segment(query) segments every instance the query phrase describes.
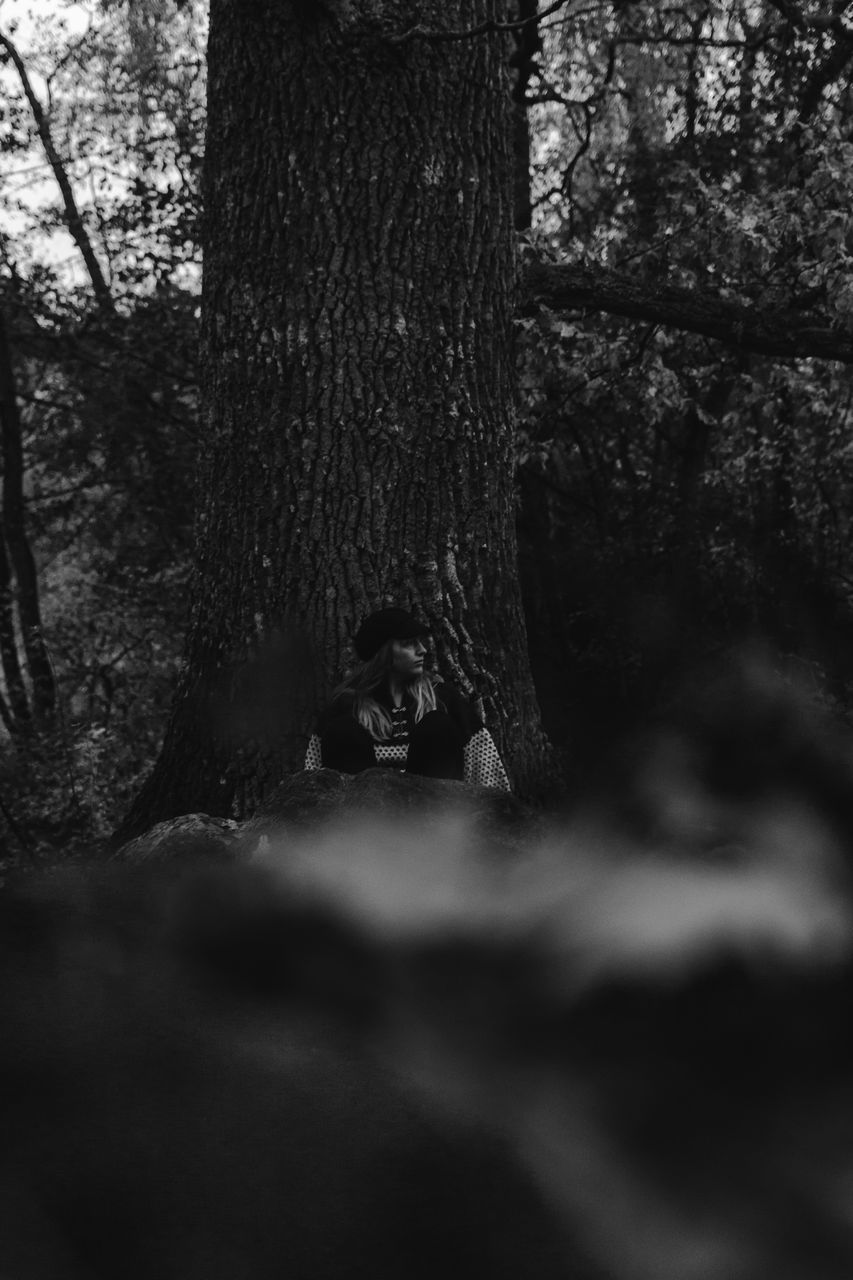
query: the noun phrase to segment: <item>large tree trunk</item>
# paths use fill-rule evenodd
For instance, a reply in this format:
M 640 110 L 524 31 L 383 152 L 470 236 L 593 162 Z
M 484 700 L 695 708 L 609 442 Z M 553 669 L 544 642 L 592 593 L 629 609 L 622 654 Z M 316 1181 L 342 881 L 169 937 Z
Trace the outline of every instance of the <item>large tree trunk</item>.
M 413 607 L 434 625 L 437 668 L 481 700 L 521 793 L 533 788 L 547 754 L 529 669 L 516 562 L 511 327 L 514 305 L 512 108 L 505 69 L 508 48 L 499 33 L 452 41 L 397 37 L 413 25 L 407 0 L 325 7 L 275 0 L 212 0 L 210 24 L 203 347 L 204 436 L 198 554 L 184 673 L 162 755 L 121 834 L 184 809 L 244 813 L 288 769 L 299 767 L 313 712 L 351 659 L 351 637 L 363 613 L 392 600 Z M 418 8 L 419 30 L 466 29 L 510 13 L 500 0 L 432 0 Z

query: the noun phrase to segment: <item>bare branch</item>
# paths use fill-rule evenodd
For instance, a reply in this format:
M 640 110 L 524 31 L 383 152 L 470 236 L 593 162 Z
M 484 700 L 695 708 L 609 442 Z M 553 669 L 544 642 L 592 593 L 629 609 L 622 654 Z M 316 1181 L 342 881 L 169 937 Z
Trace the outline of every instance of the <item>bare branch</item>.
M 541 305 L 557 310 L 591 310 L 657 324 L 710 337 L 740 350 L 782 358 L 817 358 L 853 364 L 853 331 L 833 328 L 828 317 L 799 312 L 764 311 L 757 306 L 666 283 L 654 285 L 602 269 L 533 261 L 526 265 L 524 275 L 524 312 L 531 315 Z
M 490 19 L 476 27 L 465 30 L 449 30 L 441 31 L 428 28 L 420 24 L 416 24 L 400 34 L 386 37 L 389 43 L 398 44 L 414 39 L 420 39 L 436 43 L 468 39 L 496 32 L 517 32 L 527 27 L 538 23 L 569 4 L 571 0 L 554 0 L 545 9 L 528 18 L 507 22 L 502 22 Z
M 708 48 L 716 50 L 729 49 L 759 50 L 769 43 L 778 30 L 770 30 L 758 36 L 743 38 L 676 36 L 668 32 L 656 33 L 647 33 L 631 28 L 620 34 L 617 41 L 621 45 L 664 45 L 668 47 Z
M 51 92 L 51 83 L 62 69 L 77 56 L 80 51 L 88 43 L 93 31 L 93 17 L 89 15 L 86 29 L 77 40 L 70 41 L 64 53 L 55 64 L 50 74 L 46 79 L 49 97 Z

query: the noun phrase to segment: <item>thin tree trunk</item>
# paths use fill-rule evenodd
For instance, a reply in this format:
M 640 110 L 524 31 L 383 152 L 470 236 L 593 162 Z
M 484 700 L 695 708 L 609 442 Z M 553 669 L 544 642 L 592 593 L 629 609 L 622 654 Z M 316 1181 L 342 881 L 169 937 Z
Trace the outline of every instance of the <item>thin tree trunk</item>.
M 741 54 L 738 88 L 738 119 L 737 123 L 740 172 L 740 181 L 746 184 L 746 190 L 754 190 L 759 173 L 751 163 L 755 142 L 755 96 L 756 50 L 753 43 L 746 45 Z M 745 32 L 748 39 L 753 40 L 754 34 L 748 26 Z
M 512 60 L 516 69 L 513 90 L 514 112 L 514 159 L 515 227 L 518 232 L 528 230 L 532 223 L 532 199 L 530 161 L 530 129 L 527 102 L 527 88 L 534 65 L 535 56 L 541 47 L 541 40 L 535 20 L 538 10 L 538 0 L 516 0 L 516 20 L 527 24 L 517 32 L 515 53 Z
M 291 2 L 212 0 L 210 27 L 206 189 L 207 235 L 202 315 L 204 419 L 198 552 L 185 671 L 160 761 L 120 834 L 189 808 L 245 813 L 286 770 L 300 766 L 314 711 L 352 658 L 351 638 L 363 614 L 393 599 L 422 612 L 433 626 L 438 669 L 479 698 L 520 791 L 534 787 L 547 755 L 528 663 L 516 557 L 511 323 L 514 307 L 512 111 L 502 36 L 441 43 L 385 38 L 411 27 L 410 6 L 401 0 L 340 9 L 334 22 Z M 497 0 L 432 0 L 418 8 L 422 25 L 466 29 L 508 12 Z M 259 690 L 265 694 L 262 712 L 252 708 Z
M 684 98 L 685 120 L 684 141 L 688 161 L 693 162 L 696 152 L 696 133 L 698 102 L 698 81 L 700 62 L 698 41 L 701 34 L 703 18 L 696 18 L 693 23 L 691 32 L 693 43 L 687 47 L 685 66 L 685 91 Z
M 0 532 L 0 656 L 8 700 L 8 708 L 4 700 L 3 722 L 12 737 L 31 722 L 31 712 L 23 673 L 20 663 L 15 631 L 12 580 L 5 540 Z
M 43 636 L 36 566 L 26 533 L 23 485 L 23 449 L 14 375 L 4 317 L 0 312 L 0 427 L 2 431 L 3 493 L 2 527 L 17 584 L 17 603 L 20 626 L 32 687 L 33 705 L 36 720 L 49 723 L 55 711 L 56 691 L 53 673 Z

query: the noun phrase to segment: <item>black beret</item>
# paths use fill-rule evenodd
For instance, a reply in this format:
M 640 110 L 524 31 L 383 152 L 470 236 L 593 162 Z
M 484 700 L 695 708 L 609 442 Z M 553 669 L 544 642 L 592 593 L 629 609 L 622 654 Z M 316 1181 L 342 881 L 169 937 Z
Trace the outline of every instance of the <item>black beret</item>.
M 359 658 L 366 661 L 373 657 L 386 641 L 410 639 L 429 634 L 430 628 L 405 610 L 395 607 L 391 607 L 377 611 L 366 618 L 354 636 L 354 647 Z

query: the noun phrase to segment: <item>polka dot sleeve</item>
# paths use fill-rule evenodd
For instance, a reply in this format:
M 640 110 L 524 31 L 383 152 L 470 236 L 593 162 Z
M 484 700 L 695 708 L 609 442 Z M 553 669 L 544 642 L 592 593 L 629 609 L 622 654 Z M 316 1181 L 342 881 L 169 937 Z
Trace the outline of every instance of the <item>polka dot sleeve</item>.
M 320 769 L 322 765 L 321 740 L 318 734 L 313 734 L 310 739 L 308 745 L 305 758 L 304 769 L 310 771 Z
M 471 736 L 464 749 L 464 778 L 466 782 L 511 791 L 510 783 L 494 742 L 488 730 L 482 728 Z

